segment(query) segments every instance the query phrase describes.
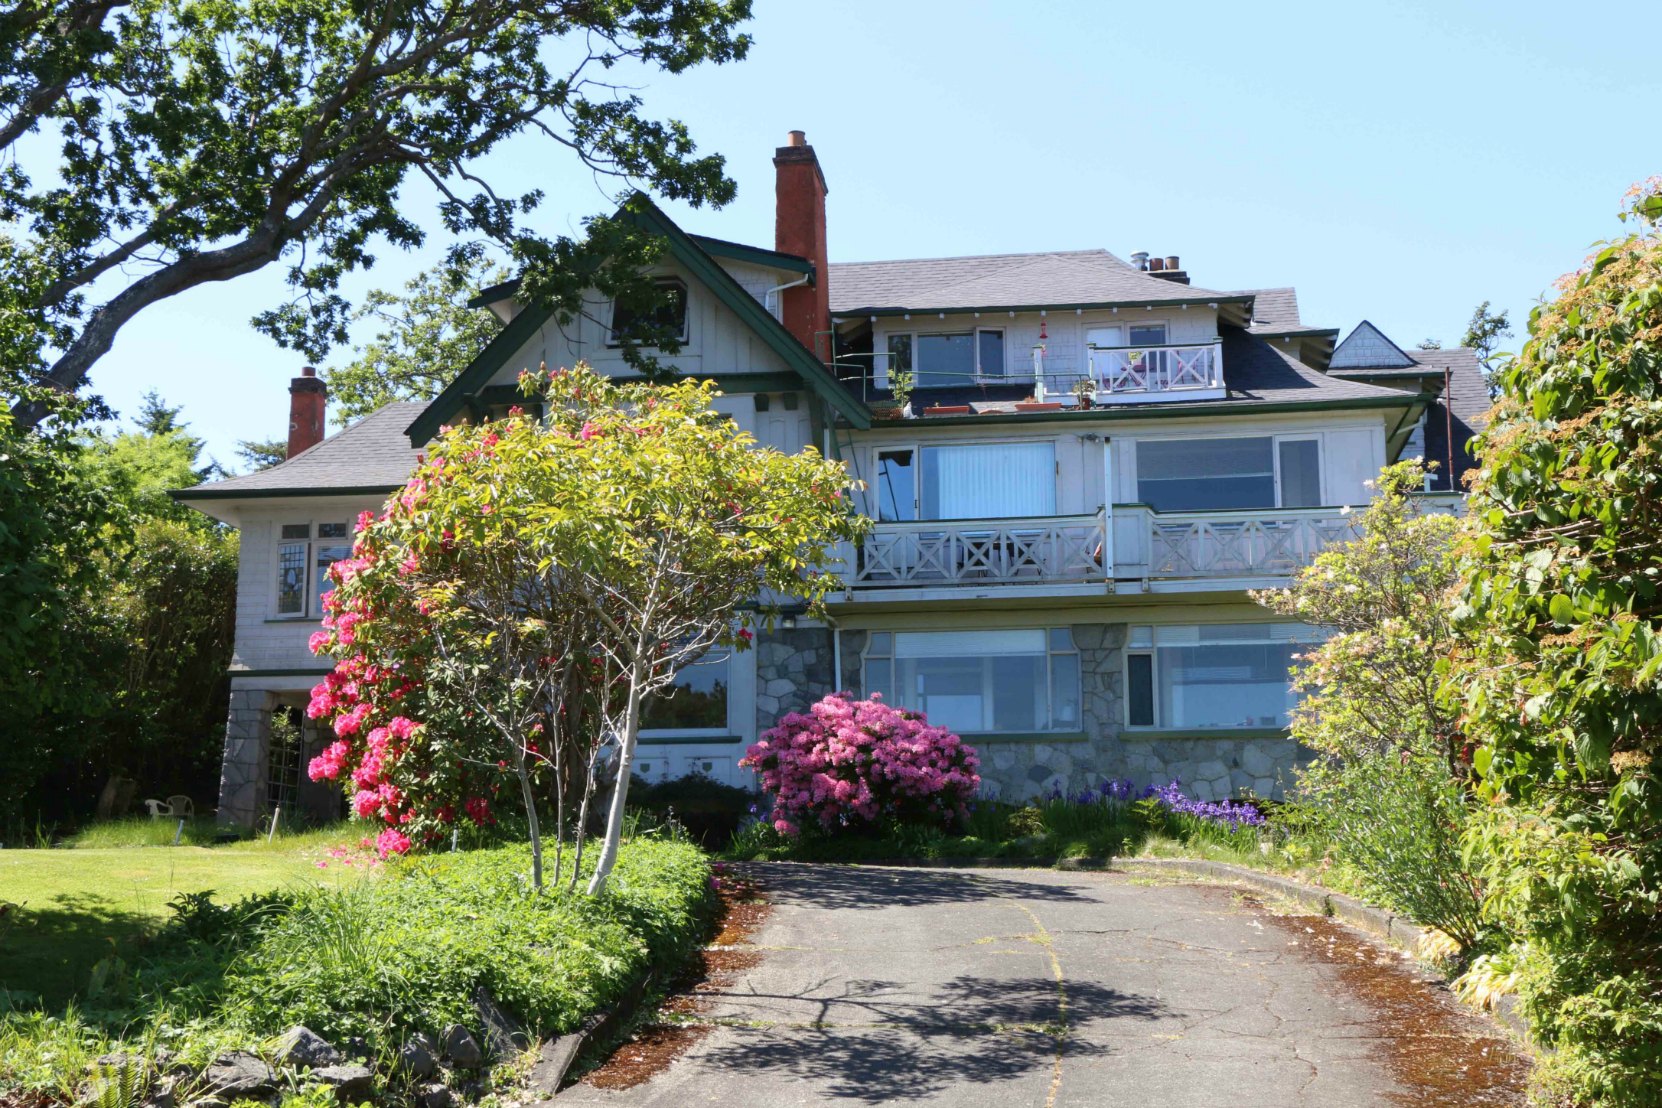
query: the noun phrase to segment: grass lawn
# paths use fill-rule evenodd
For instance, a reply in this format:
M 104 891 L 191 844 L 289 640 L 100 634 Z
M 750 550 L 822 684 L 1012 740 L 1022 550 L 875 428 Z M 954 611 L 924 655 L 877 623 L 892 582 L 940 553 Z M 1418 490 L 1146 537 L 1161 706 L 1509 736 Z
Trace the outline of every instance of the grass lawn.
M 169 915 L 168 903 L 176 894 L 212 890 L 223 903 L 251 893 L 288 886 L 335 886 L 360 879 L 362 866 L 347 867 L 325 855 L 328 848 L 356 840 L 346 828 L 328 831 L 281 836 L 272 843 L 250 842 L 219 846 L 134 846 L 0 850 L 0 900 L 19 906 L 0 920 L 0 990 L 40 995 L 50 1006 L 67 1001 L 86 987 L 92 966 L 112 952 L 126 960 Z

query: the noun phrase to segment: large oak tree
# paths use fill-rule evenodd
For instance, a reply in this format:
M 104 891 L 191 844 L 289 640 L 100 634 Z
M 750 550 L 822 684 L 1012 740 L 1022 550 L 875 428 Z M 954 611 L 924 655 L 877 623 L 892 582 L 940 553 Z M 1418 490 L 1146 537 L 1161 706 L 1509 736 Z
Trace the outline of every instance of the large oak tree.
M 638 271 L 655 249 L 624 220 L 597 215 L 582 236 L 546 236 L 524 225 L 544 194 L 505 195 L 483 162 L 506 139 L 526 133 L 542 142 L 524 156 L 541 160 L 557 149 L 595 171 L 693 205 L 728 202 L 735 190 L 719 156 L 698 154 L 684 124 L 651 118 L 621 76 L 739 60 L 750 44 L 735 28 L 749 16 L 749 0 L 120 0 L 25 0 L 0 14 L 0 216 L 13 230 L 0 233 L 0 365 L 65 391 L 75 389 L 134 316 L 167 297 L 283 262 L 293 297 L 256 315 L 257 327 L 315 360 L 344 338 L 352 307 L 339 291 L 343 275 L 371 263 L 378 244 L 413 249 L 428 232 L 403 193 L 417 179 L 437 190 L 439 222 L 455 240 L 454 259 L 495 242 L 523 275 L 520 296 L 549 303 L 565 319 L 579 312 L 585 286 L 634 300 L 652 295 Z

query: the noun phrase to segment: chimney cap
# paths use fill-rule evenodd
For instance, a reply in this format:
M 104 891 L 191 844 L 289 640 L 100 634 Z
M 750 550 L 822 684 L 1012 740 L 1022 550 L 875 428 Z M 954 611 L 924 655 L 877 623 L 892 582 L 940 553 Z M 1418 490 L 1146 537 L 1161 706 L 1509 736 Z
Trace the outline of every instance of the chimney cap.
M 799 147 L 807 145 L 805 131 L 801 130 L 791 130 L 788 134 L 787 146 Z
M 304 366 L 301 372 L 301 376 L 306 377 L 316 377 L 316 368 L 312 366 Z

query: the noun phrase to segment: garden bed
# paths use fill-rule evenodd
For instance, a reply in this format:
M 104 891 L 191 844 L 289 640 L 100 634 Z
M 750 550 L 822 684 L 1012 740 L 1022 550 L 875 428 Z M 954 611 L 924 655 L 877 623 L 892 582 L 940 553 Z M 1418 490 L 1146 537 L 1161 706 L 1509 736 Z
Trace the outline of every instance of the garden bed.
M 138 953 L 109 964 L 97 990 L 83 990 L 80 1009 L 15 1010 L 0 1016 L 0 1098 L 44 1107 L 81 1101 L 111 1079 L 95 1062 L 115 1052 L 128 1054 L 143 1086 L 169 1081 L 181 1103 L 206 1091 L 209 1064 L 235 1056 L 251 1070 L 274 1067 L 272 1088 L 307 1086 L 280 1037 L 300 1025 L 328 1044 L 344 1069 L 362 1073 L 351 1099 L 438 1104 L 486 1092 L 492 1063 L 512 1060 L 535 1039 L 574 1030 L 591 1013 L 614 1003 L 652 967 L 678 964 L 698 948 L 714 909 L 708 862 L 694 845 L 641 837 L 624 845 L 607 894 L 596 899 L 560 886 L 537 896 L 528 889 L 529 852 L 520 846 L 402 860 L 385 866 L 376 878 L 333 889 L 278 889 L 225 906 L 203 895 L 184 901 L 174 920 Z

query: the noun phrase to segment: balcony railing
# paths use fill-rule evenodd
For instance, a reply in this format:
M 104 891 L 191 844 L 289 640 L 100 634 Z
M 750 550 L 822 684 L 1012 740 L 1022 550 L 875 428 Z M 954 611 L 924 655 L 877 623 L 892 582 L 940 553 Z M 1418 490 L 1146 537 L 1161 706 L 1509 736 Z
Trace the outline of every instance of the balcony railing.
M 1076 368 L 1058 364 L 1058 359 L 1048 359 L 1045 346 L 1034 346 L 1032 353 L 1035 385 L 1040 398 L 1064 399 L 1077 394 L 1080 381 L 1088 378 L 1093 402 L 1101 404 L 1183 399 L 1219 399 L 1225 395 L 1220 342 L 1205 344 L 1181 344 L 1141 347 L 1085 347 L 1085 366 Z
M 943 521 L 881 522 L 844 564 L 849 585 L 859 588 L 910 587 L 949 585 L 1072 583 L 1106 579 L 1103 562 L 1106 545 L 1105 513 L 1091 515 Z
M 1080 585 L 1097 583 L 1123 589 L 1131 582 L 1221 580 L 1287 577 L 1310 563 L 1328 545 L 1351 538 L 1353 517 L 1334 507 L 1159 513 L 1144 505 L 1116 505 L 1110 514 L 980 520 L 879 522 L 859 549 L 845 551 L 843 573 L 850 589 L 859 591 L 891 589 L 1004 585 Z
M 1114 508 L 1115 576 L 1157 579 L 1288 576 L 1308 564 L 1328 545 L 1351 538 L 1351 518 L 1334 508 L 1277 509 L 1160 513 L 1139 504 Z

